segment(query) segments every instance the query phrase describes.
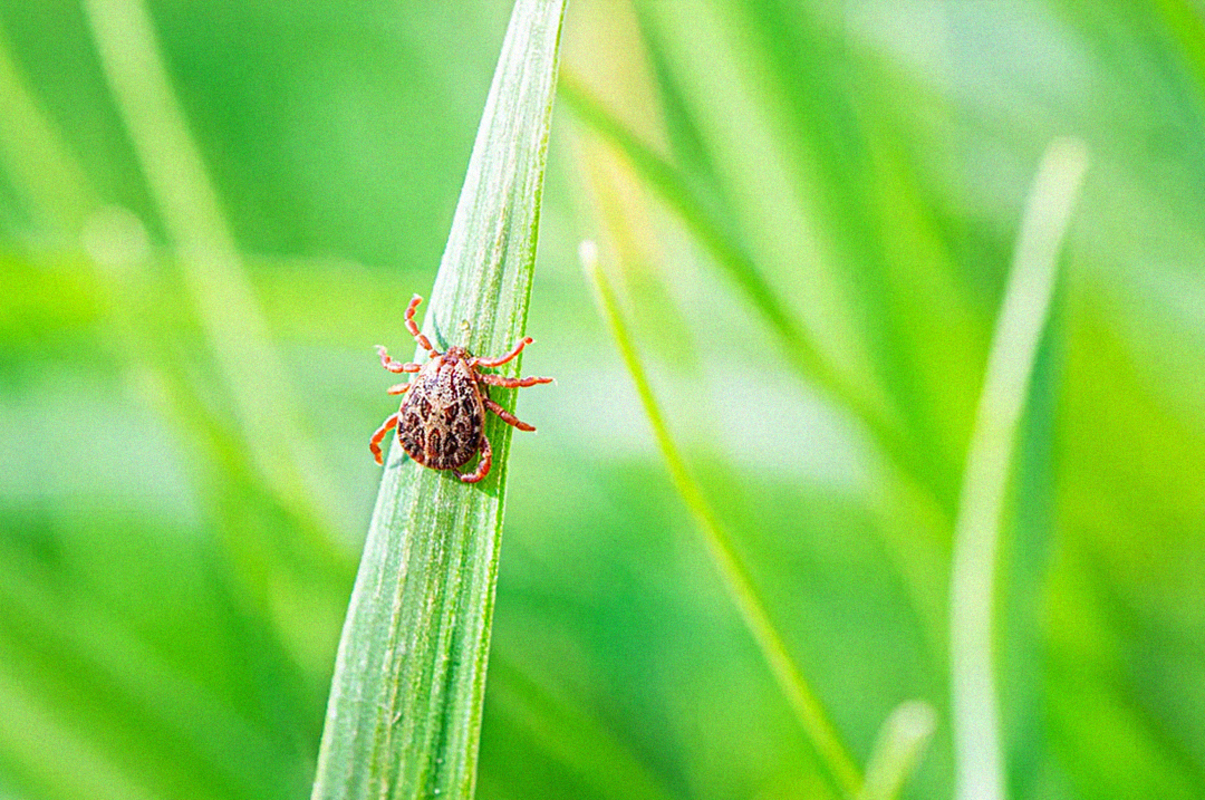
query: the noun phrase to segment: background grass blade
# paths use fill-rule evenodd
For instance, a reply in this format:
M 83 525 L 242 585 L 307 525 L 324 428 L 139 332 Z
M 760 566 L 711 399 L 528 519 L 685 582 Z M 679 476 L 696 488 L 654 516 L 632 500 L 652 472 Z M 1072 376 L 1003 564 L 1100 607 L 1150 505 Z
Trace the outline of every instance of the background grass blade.
M 781 341 L 789 364 L 804 378 L 820 387 L 837 403 L 849 409 L 864 425 L 888 457 L 884 464 L 889 481 L 930 496 L 939 495 L 924 456 L 925 448 L 910 442 L 901 418 L 881 391 L 861 380 L 852 378 L 835 365 L 814 341 L 813 335 L 790 314 L 783 299 L 767 283 L 730 222 L 725 222 L 722 213 L 711 208 L 684 173 L 626 126 L 609 108 L 572 76 L 564 76 L 559 90 L 566 105 L 586 127 L 624 156 L 648 189 L 679 217 L 701 246 L 744 294 L 750 307 L 757 310 Z M 938 617 L 940 609 L 934 607 L 933 617 Z
M 673 441 L 622 319 L 611 287 L 599 266 L 596 246 L 590 241 L 580 247 L 583 265 L 596 291 L 601 312 L 607 321 L 636 389 L 675 486 L 697 523 L 708 551 L 747 628 L 752 635 L 773 675 L 834 783 L 847 796 L 855 796 L 863 783 L 858 769 L 829 719 L 828 714 L 787 650 L 786 644 L 770 618 L 745 566 L 699 486 L 690 475 Z
M 1086 164 L 1086 151 L 1081 142 L 1063 139 L 1052 143 L 1043 158 L 1024 213 L 1014 263 L 996 327 L 967 458 L 959 513 L 956 521 L 950 596 L 952 710 L 957 764 L 955 796 L 964 800 L 997 800 L 1005 795 L 1004 770 L 991 642 L 995 574 L 1002 513 L 1017 432 L 1054 287 L 1059 252 Z
M 308 437 L 296 435 L 302 425 L 293 390 L 276 351 L 217 192 L 169 79 L 152 22 L 142 0 L 89 0 L 83 4 L 94 35 L 101 64 L 164 225 L 177 249 L 177 262 L 236 411 L 254 463 L 280 498 L 310 525 L 314 549 L 336 560 L 344 553 L 329 537 L 334 527 L 331 491 L 324 466 L 307 445 Z
M 494 446 L 494 467 L 488 479 L 472 487 L 450 473 L 418 468 L 393 447 L 389 455 L 339 649 L 312 798 L 472 796 L 474 786 L 490 630 L 499 557 L 510 428 L 493 417 L 486 431 Z M 520 0 L 514 8 L 423 329 L 441 349 L 455 343 L 482 354 L 503 353 L 524 331 L 533 267 L 564 3 L 559 0 Z M 514 392 L 496 392 L 495 398 L 513 408 Z M 508 369 L 518 371 L 518 359 Z
M 936 710 L 926 702 L 913 700 L 903 703 L 892 712 L 884 723 L 867 764 L 865 781 L 858 800 L 892 800 L 898 796 L 909 776 L 925 753 L 937 723 Z
M 30 91 L 10 52 L 7 31 L 0 25 L 0 168 L 26 197 L 30 214 L 39 228 L 52 229 L 57 221 L 74 234 L 79 231 L 86 216 L 97 205 L 87 177 L 64 143 L 62 137 Z
M 677 213 L 701 244 L 725 271 L 786 345 L 786 354 L 794 367 L 855 410 L 886 444 L 894 445 L 899 435 L 879 400 L 872 397 L 872 393 L 835 370 L 786 308 L 782 300 L 761 276 L 758 268 L 717 212 L 711 210 L 679 169 L 630 130 L 577 80 L 567 75 L 561 82 L 561 93 L 566 103 L 584 124 L 626 156 L 649 188 Z

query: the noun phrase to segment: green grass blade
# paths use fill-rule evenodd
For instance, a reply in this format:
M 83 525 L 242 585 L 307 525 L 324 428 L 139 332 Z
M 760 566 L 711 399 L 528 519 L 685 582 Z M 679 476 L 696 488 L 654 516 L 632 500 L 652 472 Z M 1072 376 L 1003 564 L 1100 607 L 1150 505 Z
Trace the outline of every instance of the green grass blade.
M 639 177 L 673 211 L 712 259 L 729 277 L 784 344 L 784 352 L 792 367 L 850 410 L 865 424 L 879 445 L 899 467 L 891 477 L 911 485 L 916 484 L 930 494 L 939 496 L 921 448 L 911 441 L 900 416 L 881 390 L 842 372 L 821 351 L 810 332 L 795 319 L 768 282 L 731 225 L 706 202 L 690 177 L 634 132 L 580 82 L 567 75 L 561 78 L 560 93 L 567 106 L 588 128 L 626 157 Z
M 936 726 L 936 711 L 929 704 L 922 701 L 908 701 L 895 708 L 883 724 L 867 764 L 865 782 L 858 800 L 892 800 L 897 797 L 907 779 L 925 752 Z
M 678 214 L 703 246 L 729 275 L 776 332 L 788 345 L 787 354 L 801 371 L 812 376 L 826 388 L 845 398 L 862 398 L 862 393 L 854 387 L 844 384 L 782 303 L 773 288 L 767 283 L 750 257 L 727 228 L 726 224 L 693 189 L 689 180 L 678 168 L 630 130 L 579 82 L 567 75 L 562 78 L 560 91 L 567 105 L 586 125 L 627 157 L 637 172 L 668 206 Z
M 1056 278 L 1058 254 L 1086 166 L 1085 146 L 1075 140 L 1057 140 L 1047 149 L 1026 205 L 1012 268 L 992 342 L 966 460 L 959 511 L 955 525 L 950 588 L 951 693 L 956 763 L 956 798 L 998 800 L 1005 795 L 994 665 L 991 644 L 996 559 L 1000 540 L 1000 524 L 1018 430 Z
M 498 562 L 510 427 L 493 417 L 486 428 L 495 452 L 492 474 L 479 485 L 462 484 L 452 473 L 423 469 L 403 457 L 398 446 L 390 451 L 340 645 L 312 798 L 411 797 L 470 798 L 474 786 L 488 647 Z M 439 347 L 458 344 L 483 355 L 505 352 L 524 331 L 538 229 L 539 209 L 557 67 L 563 0 L 520 0 L 516 4 L 486 105 L 423 329 Z M 493 398 L 512 408 L 514 392 L 496 392 Z
M 1045 779 L 1045 771 L 1053 755 L 1046 733 L 1051 724 L 1052 684 L 1048 676 L 1057 660 L 1052 656 L 1054 635 L 1047 609 L 1056 573 L 1056 555 L 1065 522 L 1059 503 L 1060 466 L 1065 440 L 1058 427 L 1061 415 L 1076 416 L 1065 408 L 1064 394 L 1068 383 L 1067 353 L 1070 286 L 1079 281 L 1059 280 L 1056 284 L 1047 326 L 1035 362 L 1023 418 L 1018 432 L 1010 501 L 1004 511 L 1010 529 L 998 566 L 1001 591 L 996 600 L 994 641 L 1003 643 L 996 664 L 1001 711 L 1003 763 L 1007 765 L 1006 785 L 1011 796 L 1030 797 Z
M 17 65 L 10 50 L 7 32 L 0 26 L 0 168 L 25 199 L 28 213 L 38 226 L 46 230 L 61 229 L 77 235 L 87 216 L 98 204 L 85 173 L 65 142 L 60 131 L 44 111 Z
M 671 436 L 621 316 L 613 290 L 599 266 L 596 248 L 590 242 L 582 245 L 582 261 L 597 294 L 601 312 L 609 326 L 632 379 L 675 486 L 697 523 L 707 549 L 740 613 L 780 688 L 835 784 L 845 796 L 854 797 L 863 783 L 858 768 L 838 736 L 817 696 L 789 653 L 785 642 L 772 621 L 747 569 L 699 486 L 690 474 Z
M 309 444 L 290 385 L 250 282 L 215 186 L 208 175 L 202 154 L 172 87 L 151 18 L 143 0 L 85 0 L 84 8 L 103 70 L 154 199 L 162 222 L 176 250 L 178 264 L 239 420 L 254 464 L 282 501 L 303 519 L 311 522 L 312 549 L 335 561 L 344 559 L 344 552 L 333 539 L 333 493 L 323 464 Z

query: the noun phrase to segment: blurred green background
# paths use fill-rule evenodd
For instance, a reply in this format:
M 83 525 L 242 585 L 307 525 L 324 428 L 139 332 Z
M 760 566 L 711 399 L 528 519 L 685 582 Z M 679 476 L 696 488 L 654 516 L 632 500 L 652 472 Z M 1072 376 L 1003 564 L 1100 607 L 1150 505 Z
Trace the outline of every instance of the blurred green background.
M 518 413 L 540 432 L 515 437 L 479 774 L 480 798 L 797 798 L 832 796 L 817 760 L 722 588 L 665 467 L 576 259 L 581 239 L 599 241 L 674 434 L 749 566 L 773 619 L 855 757 L 864 764 L 883 719 L 901 702 L 922 698 L 938 710 L 936 734 L 904 796 L 950 797 L 953 784 L 946 621 L 951 537 L 975 403 L 1027 193 L 1042 152 L 1055 136 L 1080 137 L 1091 154 L 1022 425 L 1000 552 L 996 647 L 1008 790 L 1013 798 L 1203 798 L 1205 782 L 1205 7 L 1189 0 L 1088 4 L 1065 2 L 572 0 L 563 41 L 564 93 L 554 119 L 524 373 L 557 376 L 558 383 L 521 392 Z M 127 2 L 0 1 L 0 798 L 306 798 L 338 635 L 378 480 L 366 439 L 394 406 L 372 345 L 408 352 L 400 315 L 410 294 L 430 291 L 510 9 L 508 3 L 151 0 L 149 11 L 174 92 L 238 250 L 225 273 L 194 274 L 106 79 L 90 22 Z M 883 409 L 900 435 L 886 444 L 864 413 Z

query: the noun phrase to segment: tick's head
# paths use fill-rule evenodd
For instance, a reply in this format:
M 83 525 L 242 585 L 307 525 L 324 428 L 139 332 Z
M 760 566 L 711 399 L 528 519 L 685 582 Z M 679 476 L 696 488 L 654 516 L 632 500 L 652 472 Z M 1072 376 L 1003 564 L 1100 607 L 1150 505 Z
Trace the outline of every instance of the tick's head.
M 461 360 L 469 359 L 468 353 L 465 348 L 453 346 L 448 349 L 441 357 L 443 361 L 450 364 L 454 364 Z

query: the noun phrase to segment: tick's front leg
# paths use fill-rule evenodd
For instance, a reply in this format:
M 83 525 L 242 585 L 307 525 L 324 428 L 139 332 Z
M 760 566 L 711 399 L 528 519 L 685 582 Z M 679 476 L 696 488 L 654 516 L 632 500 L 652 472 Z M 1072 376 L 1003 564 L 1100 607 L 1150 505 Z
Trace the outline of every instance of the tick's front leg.
M 475 483 L 480 481 L 489 474 L 492 463 L 492 449 L 488 437 L 483 435 L 480 459 L 475 471 L 470 474 L 465 474 L 457 473 L 460 480 L 466 483 Z
M 513 349 L 503 356 L 495 358 L 490 358 L 480 357 L 473 359 L 472 366 L 495 367 L 505 364 L 519 355 L 527 345 L 531 344 L 535 341 L 530 337 L 525 337 L 517 343 Z
M 399 362 L 390 357 L 385 347 L 377 344 L 376 348 L 383 367 L 387 370 L 394 373 L 414 373 L 421 370 L 421 365 L 414 363 L 407 363 Z
M 386 419 L 379 429 L 375 432 L 370 440 L 370 449 L 373 454 L 376 461 L 379 465 L 383 464 L 382 454 L 380 443 L 388 433 L 397 426 L 400 412 L 395 412 Z
M 426 336 L 420 332 L 418 326 L 414 321 L 415 312 L 422 299 L 419 295 L 415 294 L 409 304 L 404 316 L 405 323 L 408 330 L 422 348 L 427 351 L 429 356 L 433 358 L 439 355 Z

